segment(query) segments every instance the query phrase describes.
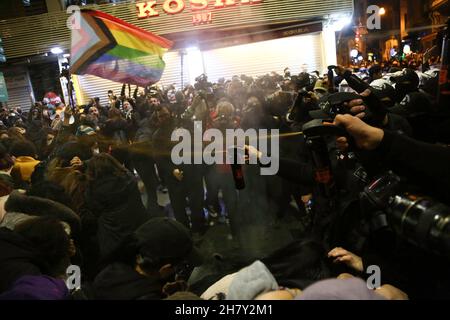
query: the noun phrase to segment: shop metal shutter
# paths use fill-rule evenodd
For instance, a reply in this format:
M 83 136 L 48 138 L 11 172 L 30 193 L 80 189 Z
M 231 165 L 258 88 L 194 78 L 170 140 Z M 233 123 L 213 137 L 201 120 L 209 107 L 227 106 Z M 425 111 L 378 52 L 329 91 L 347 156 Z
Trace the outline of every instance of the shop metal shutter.
M 244 25 L 266 25 L 286 21 L 303 21 L 317 18 L 322 19 L 331 14 L 344 13 L 353 13 L 353 0 L 264 0 L 260 4 L 252 5 L 239 5 L 218 9 L 208 8 L 213 14 L 213 24 L 193 25 L 192 20 L 193 13 L 189 6 L 180 14 L 168 15 L 163 12 L 161 6 L 164 1 L 158 1 L 157 10 L 161 13 L 157 17 L 142 19 L 137 18 L 136 1 L 124 3 L 95 5 L 89 7 L 104 12 L 159 35 L 181 32 L 215 28 L 222 29 Z M 46 53 L 50 52 L 52 47 L 60 47 L 64 50 L 70 50 L 70 32 L 66 24 L 69 15 L 64 11 L 38 15 L 30 17 L 24 17 L 0 21 L 0 36 L 3 40 L 6 54 L 8 59 Z
M 111 81 L 94 76 L 87 75 L 83 76 L 77 76 L 78 85 L 80 91 L 78 96 L 81 96 L 81 100 L 76 103 L 80 105 L 87 104 L 91 98 L 100 97 L 100 104 L 106 104 L 108 100 L 107 94 L 108 90 L 113 90 L 115 95 L 119 96 L 123 85 L 124 84 Z M 177 89 L 181 87 L 181 58 L 178 51 L 172 51 L 165 54 L 163 58 L 166 64 L 166 67 L 161 80 L 157 85 L 166 86 L 175 84 Z M 185 65 L 184 79 L 183 84 L 187 83 L 188 76 Z M 131 94 L 133 94 L 135 87 L 133 84 L 131 87 Z M 128 86 L 126 89 L 126 93 L 128 96 Z
M 33 99 L 29 77 L 26 71 L 21 72 L 17 70 L 13 72 L 9 71 L 4 73 L 6 85 L 8 93 L 8 99 L 7 104 L 9 108 L 16 107 L 21 107 L 22 111 L 27 111 L 30 109 L 33 102 Z
M 8 96 L 9 98 L 7 102 L 9 108 L 10 107 L 21 107 L 22 111 L 27 111 L 31 108 L 32 102 L 31 96 L 30 89 L 29 87 L 22 87 L 20 88 L 16 88 L 9 90 L 8 91 Z
M 291 74 L 297 74 L 305 69 L 309 72 L 316 70 L 323 72 L 321 53 L 322 50 L 320 33 L 306 35 L 296 36 L 241 45 L 218 49 L 203 51 L 203 55 L 205 70 L 209 81 L 216 82 L 219 78 L 224 77 L 228 79 L 235 75 L 239 76 L 243 74 L 254 77 L 263 75 L 274 71 L 282 75 L 286 67 L 290 68 Z

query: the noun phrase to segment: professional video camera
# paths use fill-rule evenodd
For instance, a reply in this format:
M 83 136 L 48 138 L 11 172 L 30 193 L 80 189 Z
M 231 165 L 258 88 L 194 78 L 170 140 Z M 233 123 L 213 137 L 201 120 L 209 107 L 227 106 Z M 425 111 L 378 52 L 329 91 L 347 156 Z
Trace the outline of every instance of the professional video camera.
M 208 82 L 208 78 L 206 74 L 203 74 L 195 78 L 196 83 L 194 84 L 194 88 L 199 91 L 203 91 L 210 92 L 212 89 L 212 83 Z
M 378 230 L 385 227 L 390 227 L 399 235 L 405 238 L 415 245 L 436 254 L 450 257 L 450 207 L 429 197 L 419 195 L 414 192 L 405 192 L 407 187 L 400 178 L 392 172 L 388 172 L 374 181 L 365 188 L 361 195 L 362 206 L 365 210 L 366 217 L 371 221 L 371 226 L 372 230 Z

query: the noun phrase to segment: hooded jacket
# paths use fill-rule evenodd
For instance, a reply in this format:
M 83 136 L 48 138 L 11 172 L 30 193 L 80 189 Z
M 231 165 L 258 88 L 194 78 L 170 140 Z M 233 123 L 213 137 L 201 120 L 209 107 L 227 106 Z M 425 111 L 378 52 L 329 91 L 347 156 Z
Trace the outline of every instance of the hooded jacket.
M 141 225 L 151 217 L 143 205 L 136 182 L 131 175 L 124 177 L 111 176 L 102 178 L 91 183 L 86 192 L 86 206 L 94 215 L 98 217 L 98 226 L 97 235 L 101 256 L 105 255 L 114 249 L 125 236 L 135 231 Z
M 45 128 L 44 120 L 37 119 L 31 120 L 33 119 L 29 119 L 27 123 L 27 130 L 25 135 L 26 139 L 32 142 L 36 147 L 39 154 L 40 154 L 43 148 L 45 147 L 46 143 L 47 134 Z
M 37 253 L 34 251 L 31 243 L 20 235 L 6 228 L 0 228 L 0 293 L 1 293 L 9 289 L 16 280 L 25 275 L 40 275 L 41 273 L 39 266 L 39 262 L 37 258 Z
M 59 219 L 69 224 L 72 231 L 72 235 L 76 236 L 80 230 L 80 217 L 72 210 L 63 204 L 47 199 L 23 194 L 18 191 L 13 191 L 6 202 L 5 207 L 6 214 L 0 224 L 0 226 L 6 227 L 10 229 L 14 229 L 15 225 L 23 221 L 28 219 L 32 216 L 51 216 Z

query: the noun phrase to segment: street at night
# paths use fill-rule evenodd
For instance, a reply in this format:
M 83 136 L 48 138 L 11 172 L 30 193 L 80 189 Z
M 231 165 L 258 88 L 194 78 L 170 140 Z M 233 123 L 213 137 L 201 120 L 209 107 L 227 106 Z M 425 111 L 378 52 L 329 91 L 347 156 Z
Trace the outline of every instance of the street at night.
M 307 305 L 301 300 L 404 300 L 417 301 L 450 299 L 450 149 L 449 0 L 73 0 L 1 0 L 0 13 L 0 302 L 15 300 L 122 300 L 184 300 L 154 305 L 158 319 L 219 318 L 238 317 L 279 318 Z M 275 300 L 298 300 L 289 306 L 276 304 Z M 105 309 L 114 314 L 120 303 Z M 221 301 L 221 305 L 200 300 Z

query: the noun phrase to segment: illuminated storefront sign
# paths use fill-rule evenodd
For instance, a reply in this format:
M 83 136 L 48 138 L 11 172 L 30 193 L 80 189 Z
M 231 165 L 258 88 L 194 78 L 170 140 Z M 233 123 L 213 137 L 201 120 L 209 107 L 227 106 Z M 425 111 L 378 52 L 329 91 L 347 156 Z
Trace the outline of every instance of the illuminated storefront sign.
M 192 18 L 193 24 L 203 24 L 212 22 L 212 11 L 202 11 L 205 10 L 236 6 L 237 5 L 248 5 L 260 3 L 264 0 L 167 0 L 159 2 L 155 0 L 153 1 L 142 2 L 136 4 L 137 11 L 137 15 L 139 19 L 159 16 L 161 11 L 163 11 L 167 14 L 173 15 L 178 14 L 184 11 L 186 7 L 186 2 L 189 2 L 190 10 L 194 13 Z

